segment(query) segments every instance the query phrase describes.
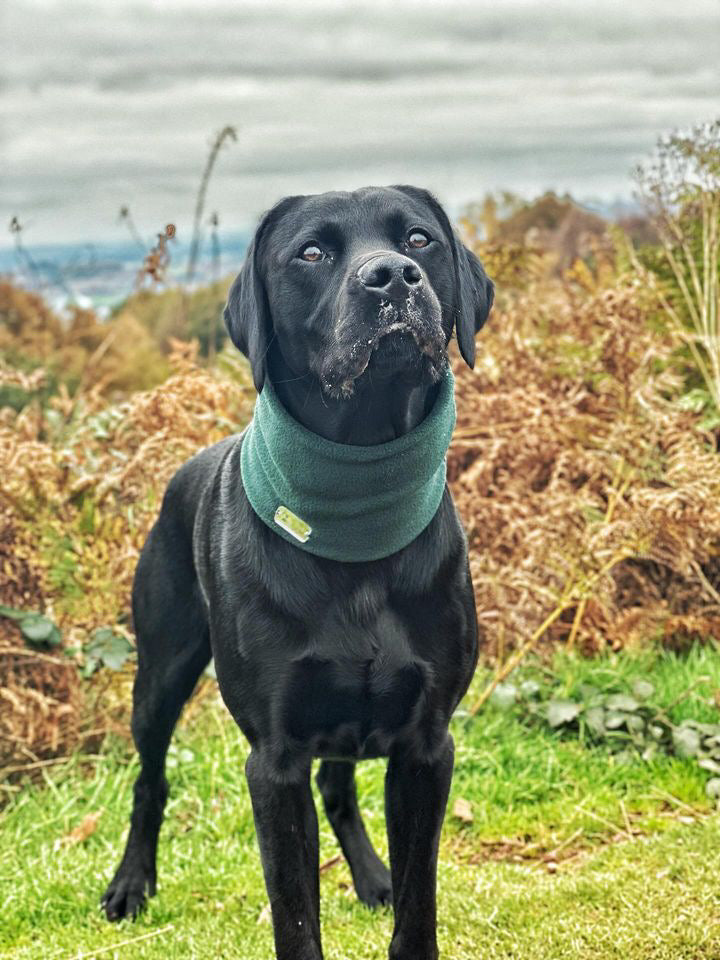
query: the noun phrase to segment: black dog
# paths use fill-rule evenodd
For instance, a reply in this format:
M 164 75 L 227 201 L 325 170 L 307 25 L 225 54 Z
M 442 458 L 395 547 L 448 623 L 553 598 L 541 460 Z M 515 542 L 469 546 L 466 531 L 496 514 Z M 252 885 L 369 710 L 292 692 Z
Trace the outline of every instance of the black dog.
M 138 565 L 132 594 L 138 653 L 132 731 L 142 761 L 125 855 L 102 901 L 109 919 L 134 915 L 156 888 L 156 849 L 167 791 L 163 764 L 174 724 L 212 654 L 223 699 L 252 747 L 246 767 L 279 960 L 321 960 L 317 820 L 310 787 L 311 759 L 322 756 L 317 778 L 327 814 L 349 864 L 359 899 L 370 906 L 393 903 L 395 919 L 390 955 L 395 960 L 437 959 L 435 890 L 438 844 L 453 768 L 453 742 L 447 730 L 451 715 L 469 685 L 477 660 L 477 623 L 464 534 L 447 487 L 433 519 L 417 538 L 390 556 L 366 562 L 340 562 L 315 556 L 282 539 L 257 517 L 244 492 L 239 465 L 242 436 L 228 438 L 194 457 L 172 479 Z M 369 446 L 396 439 L 417 427 L 434 404 L 453 328 L 466 363 L 475 363 L 475 335 L 488 317 L 494 290 L 477 258 L 459 243 L 442 208 L 426 190 L 400 186 L 283 199 L 262 219 L 242 270 L 229 294 L 225 317 L 232 341 L 249 359 L 258 392 L 268 378 L 286 410 L 313 433 L 338 443 Z M 391 872 L 383 865 L 366 835 L 355 796 L 354 761 L 370 756 L 387 756 L 386 810 Z

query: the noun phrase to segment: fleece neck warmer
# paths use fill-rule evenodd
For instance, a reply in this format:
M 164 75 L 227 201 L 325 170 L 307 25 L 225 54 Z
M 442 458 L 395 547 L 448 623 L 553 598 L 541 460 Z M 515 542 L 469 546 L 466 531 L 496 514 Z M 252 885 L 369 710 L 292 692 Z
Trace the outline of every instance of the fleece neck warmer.
M 440 504 L 446 483 L 446 456 L 455 423 L 454 379 L 449 368 L 444 375 L 434 405 L 424 420 L 410 432 L 394 440 L 377 445 L 363 446 L 337 443 L 317 435 L 296 421 L 281 403 L 268 379 L 257 399 L 252 421 L 244 434 L 241 451 L 241 473 L 244 489 L 254 511 L 271 530 L 298 548 L 318 556 L 345 562 L 371 561 L 391 555 L 411 543 L 432 520 Z

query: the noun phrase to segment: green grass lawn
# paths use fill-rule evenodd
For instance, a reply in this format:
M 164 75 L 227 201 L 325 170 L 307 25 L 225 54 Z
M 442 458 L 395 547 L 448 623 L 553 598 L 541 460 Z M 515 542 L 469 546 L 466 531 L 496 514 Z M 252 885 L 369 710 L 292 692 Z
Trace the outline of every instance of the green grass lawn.
M 720 960 L 720 817 L 705 794 L 707 775 L 694 760 L 658 755 L 649 762 L 613 756 L 605 747 L 590 747 L 525 719 L 520 708 L 502 710 L 491 704 L 472 722 L 460 710 L 454 724 L 456 771 L 442 843 L 439 877 L 439 938 L 445 960 L 512 958 L 519 960 Z M 171 759 L 171 794 L 160 844 L 158 894 L 138 921 L 110 925 L 102 918 L 97 901 L 117 865 L 126 833 L 136 761 L 125 743 L 113 742 L 97 757 L 77 757 L 46 770 L 41 785 L 4 787 L 10 799 L 2 815 L 0 845 L 0 956 L 18 958 L 234 958 L 248 960 L 273 957 L 272 938 L 243 769 L 247 747 L 223 707 L 213 700 L 178 729 Z M 687 717 L 718 722 L 712 691 L 720 689 L 720 656 L 706 646 L 685 657 L 652 653 L 592 660 L 557 657 L 552 669 L 570 697 L 582 682 L 615 687 L 638 677 L 653 681 L 659 705 L 669 705 L 694 683 L 691 694 L 671 710 L 674 721 Z M 322 911 L 325 956 L 339 960 L 385 957 L 393 923 L 389 911 L 373 913 L 356 902 L 345 862 L 332 862 L 339 849 L 321 813 Z M 359 792 L 368 827 L 379 850 L 386 856 L 382 790 L 384 763 L 370 762 L 359 766 Z M 71 834 L 90 814 L 98 814 L 95 830 L 73 843 Z M 470 804 L 471 823 L 452 813 L 458 798 Z M 479 675 L 467 703 L 486 679 Z

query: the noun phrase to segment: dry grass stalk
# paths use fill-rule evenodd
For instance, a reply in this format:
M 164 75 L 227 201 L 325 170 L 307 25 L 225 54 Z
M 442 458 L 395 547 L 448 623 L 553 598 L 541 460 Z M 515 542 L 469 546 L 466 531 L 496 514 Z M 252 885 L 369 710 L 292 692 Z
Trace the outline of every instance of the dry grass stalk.
M 660 239 L 664 256 L 680 294 L 682 317 L 661 284 L 653 276 L 663 306 L 677 334 L 689 348 L 716 407 L 720 411 L 720 119 L 694 128 L 687 136 L 675 133 L 660 140 L 654 164 L 638 168 L 637 179 L 653 224 Z

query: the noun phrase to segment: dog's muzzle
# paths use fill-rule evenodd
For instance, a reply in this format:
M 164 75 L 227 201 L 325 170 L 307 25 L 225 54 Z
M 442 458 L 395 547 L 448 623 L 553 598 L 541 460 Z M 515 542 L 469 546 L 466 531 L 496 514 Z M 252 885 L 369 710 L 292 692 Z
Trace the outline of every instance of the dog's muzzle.
M 437 296 L 420 267 L 411 259 L 396 252 L 380 250 L 369 255 L 351 272 L 337 308 L 338 321 L 333 339 L 325 356 L 320 377 L 323 387 L 330 396 L 347 397 L 353 393 L 355 381 L 365 372 L 371 360 L 377 373 L 403 369 L 407 374 L 415 367 L 419 377 L 426 368 L 436 381 L 447 366 L 446 339 L 442 325 L 442 310 Z

